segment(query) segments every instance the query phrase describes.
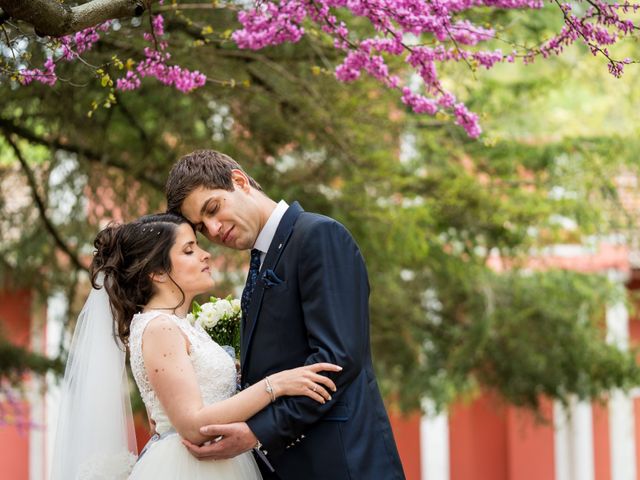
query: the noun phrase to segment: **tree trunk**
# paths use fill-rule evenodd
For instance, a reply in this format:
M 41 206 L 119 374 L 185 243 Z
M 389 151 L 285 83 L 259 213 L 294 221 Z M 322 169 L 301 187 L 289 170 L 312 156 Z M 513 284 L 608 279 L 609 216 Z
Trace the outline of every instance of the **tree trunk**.
M 56 0 L 0 0 L 0 7 L 4 12 L 5 16 L 31 24 L 38 35 L 57 37 L 67 35 L 102 23 L 110 19 L 127 18 L 141 15 L 145 9 L 144 0 L 93 0 L 78 6 L 71 7 Z

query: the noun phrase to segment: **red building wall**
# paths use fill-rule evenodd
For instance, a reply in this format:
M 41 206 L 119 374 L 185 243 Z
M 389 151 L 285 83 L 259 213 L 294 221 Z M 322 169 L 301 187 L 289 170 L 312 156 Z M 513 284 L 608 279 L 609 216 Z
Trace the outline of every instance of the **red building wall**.
M 30 292 L 25 290 L 0 293 L 0 327 L 4 336 L 14 343 L 21 346 L 28 346 L 30 342 L 30 325 L 32 298 Z M 29 430 L 23 426 L 10 425 L 0 425 L 0 467 L 2 471 L 2 478 L 20 480 L 25 480 L 29 478 Z M 3 411 L 15 412 L 15 407 L 5 402 L 0 407 Z M 19 405 L 20 412 L 29 412 L 28 404 L 23 403 Z M 22 420 L 30 421 L 27 413 L 27 418 Z
M 631 293 L 631 299 L 633 306 L 630 310 L 629 329 L 630 347 L 640 349 L 640 270 L 632 270 L 631 278 L 628 283 L 627 287 Z M 636 447 L 636 479 L 640 480 L 640 398 L 634 398 L 634 415 Z M 640 363 L 640 352 L 637 359 Z
M 592 404 L 593 422 L 594 461 L 594 474 L 595 480 L 611 480 L 611 456 L 610 447 L 609 414 L 608 405 L 597 403 Z
M 407 480 L 421 480 L 420 427 L 420 414 L 416 413 L 405 415 L 390 411 L 389 415 L 396 443 Z
M 506 410 L 498 406 L 499 404 L 493 396 L 486 394 L 469 404 L 463 403 L 454 406 L 450 411 L 449 429 L 450 480 L 513 480 L 508 477 L 507 449 L 508 441 Z
M 451 480 L 555 480 L 554 431 L 550 424 L 539 424 L 527 413 L 505 406 L 490 394 L 485 394 L 472 402 L 455 404 L 449 412 L 449 463 Z M 13 342 L 20 345 L 29 345 L 32 315 L 32 297 L 28 291 L 0 292 L 0 329 Z M 0 459 L 1 477 L 19 480 L 29 478 L 29 434 L 27 430 L 11 425 L 0 426 Z M 404 416 L 390 412 L 393 430 L 405 471 L 408 480 L 422 480 L 420 414 Z M 608 405 L 595 403 L 593 407 L 593 439 L 595 480 L 611 480 L 611 456 Z M 640 346 L 640 309 L 631 310 L 632 316 L 629 323 L 631 346 Z M 640 398 L 634 400 L 635 425 L 636 437 L 636 458 L 640 458 Z M 138 419 L 137 432 L 140 447 L 146 442 L 148 435 L 145 422 Z M 553 414 L 552 403 L 547 401 L 543 407 L 547 418 L 551 419 Z M 631 291 L 640 288 L 640 281 L 634 279 L 628 286 Z M 640 480 L 640 468 L 638 468 L 637 480 Z M 0 408 L 10 408 L 1 404 Z
M 543 399 L 541 407 L 543 420 L 537 419 L 528 411 L 509 407 L 507 411 L 507 452 L 508 480 L 555 480 L 554 429 L 552 425 L 553 417 L 553 406 L 551 401 Z

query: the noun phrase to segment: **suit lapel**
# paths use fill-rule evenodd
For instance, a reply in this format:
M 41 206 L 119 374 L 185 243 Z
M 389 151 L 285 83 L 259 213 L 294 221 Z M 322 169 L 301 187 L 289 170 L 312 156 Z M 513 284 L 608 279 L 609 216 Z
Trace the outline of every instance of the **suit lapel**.
M 276 266 L 282 254 L 293 231 L 294 224 L 303 210 L 298 202 L 293 202 L 283 216 L 277 228 L 274 236 L 259 272 L 255 287 L 251 297 L 246 324 L 242 332 L 241 347 L 241 362 L 243 377 L 251 342 L 260 311 L 265 290 L 265 285 L 262 276 L 266 270 L 273 270 Z

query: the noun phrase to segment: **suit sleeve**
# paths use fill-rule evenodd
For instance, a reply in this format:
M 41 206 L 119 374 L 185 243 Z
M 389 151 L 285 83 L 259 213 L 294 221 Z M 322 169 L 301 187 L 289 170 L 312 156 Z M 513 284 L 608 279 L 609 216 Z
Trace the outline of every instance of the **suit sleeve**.
M 304 236 L 299 264 L 299 286 L 305 325 L 312 354 L 307 357 L 305 364 L 332 362 L 344 368 L 339 374 L 328 374 L 336 383 L 337 391 L 332 395 L 332 399 L 323 405 L 307 397 L 282 397 L 247 421 L 250 428 L 270 454 L 280 454 L 287 445 L 296 440 L 308 427 L 326 414 L 341 397 L 347 387 L 361 372 L 369 341 L 368 310 L 369 284 L 363 259 L 355 242 L 348 231 L 340 223 L 327 221 L 315 224 Z

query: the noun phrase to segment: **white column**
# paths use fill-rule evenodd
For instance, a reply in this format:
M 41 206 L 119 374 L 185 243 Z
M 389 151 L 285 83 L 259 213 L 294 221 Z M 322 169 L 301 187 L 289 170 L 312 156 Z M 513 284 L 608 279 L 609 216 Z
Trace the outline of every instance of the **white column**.
M 571 466 L 570 441 L 570 431 L 567 412 L 563 406 L 558 402 L 554 402 L 554 446 L 555 468 L 555 480 L 571 480 L 572 473 Z
M 572 438 L 573 450 L 572 454 L 574 466 L 574 480 L 594 480 L 595 476 L 595 465 L 593 435 L 593 416 L 591 403 L 587 402 L 577 402 L 574 406 L 573 410 L 572 427 Z
M 592 411 L 590 403 L 584 402 L 572 401 L 568 410 L 556 402 L 554 406 L 555 436 L 554 448 L 555 452 L 555 459 L 556 480 L 594 480 L 594 457 Z
M 635 435 L 633 402 L 632 397 L 621 392 L 612 392 L 609 404 L 609 423 L 611 462 L 611 480 L 636 480 Z M 607 341 L 623 349 L 627 349 L 629 341 L 629 322 L 628 313 L 625 303 L 621 301 L 609 307 L 606 312 L 607 334 Z
M 623 393 L 619 392 L 613 392 L 609 401 L 609 415 L 611 463 L 611 480 L 636 480 L 635 436 L 633 403 L 632 399 Z
M 27 387 L 27 397 L 29 405 L 30 419 L 33 426 L 29 430 L 29 480 L 43 480 L 47 479 L 45 462 L 46 442 L 46 408 L 44 396 L 44 382 L 40 377 L 32 376 L 29 380 Z M 38 301 L 33 301 L 31 307 L 30 347 L 33 352 L 44 355 L 46 351 L 45 338 L 46 334 L 44 312 Z
M 63 329 L 64 319 L 67 313 L 67 301 L 65 296 L 61 293 L 55 293 L 49 297 L 47 304 L 47 317 L 46 315 L 47 332 L 46 353 L 51 357 L 55 357 L 60 353 L 58 351 L 61 339 L 64 333 Z M 46 474 L 44 478 L 48 478 L 51 466 L 58 416 L 58 412 L 60 401 L 60 392 L 59 381 L 56 380 L 53 374 L 49 374 L 46 379 L 47 383 L 47 392 L 45 397 L 46 409 L 46 451 L 44 463 L 44 467 Z
M 46 407 L 43 398 L 44 382 L 38 378 L 32 378 L 29 382 L 29 392 L 27 396 L 30 411 L 32 427 L 29 430 L 29 480 L 44 480 L 47 478 L 45 461 L 46 443 Z
M 627 349 L 629 342 L 629 322 L 627 309 L 624 302 L 620 301 L 614 305 L 607 307 L 606 313 L 607 335 L 607 342 L 615 345 L 621 349 Z
M 420 430 L 421 480 L 449 480 L 450 476 L 449 461 L 449 440 L 448 417 L 446 413 L 435 414 L 432 402 L 426 399 L 423 403 L 423 409 L 426 413 L 421 417 Z

